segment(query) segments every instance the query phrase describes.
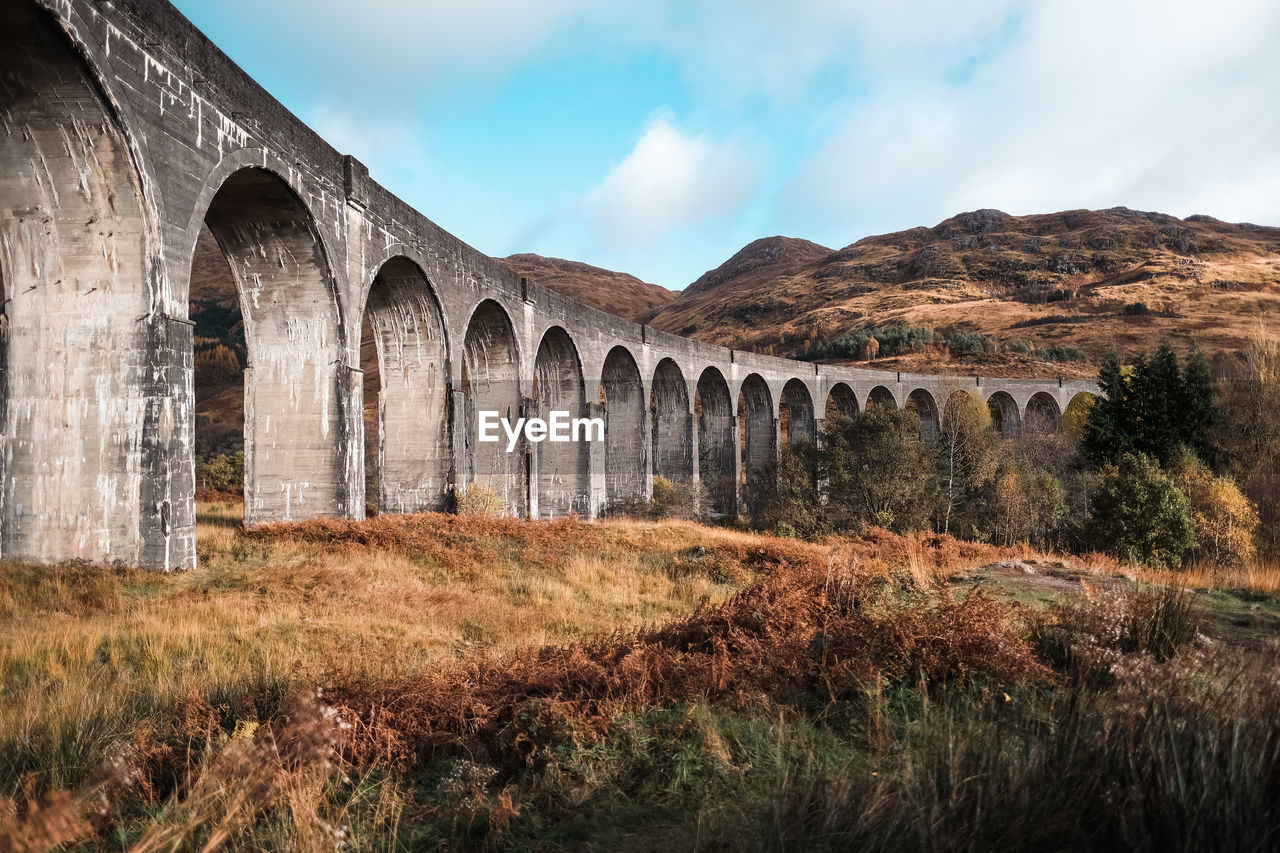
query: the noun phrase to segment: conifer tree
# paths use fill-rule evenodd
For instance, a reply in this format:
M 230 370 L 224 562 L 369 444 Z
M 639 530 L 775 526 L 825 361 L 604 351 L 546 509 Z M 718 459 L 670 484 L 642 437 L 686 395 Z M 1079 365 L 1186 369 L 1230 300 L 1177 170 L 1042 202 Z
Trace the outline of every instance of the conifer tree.
M 1217 403 L 1213 378 L 1208 362 L 1201 350 L 1194 343 L 1188 355 L 1183 375 L 1182 390 L 1177 423 L 1181 430 L 1182 442 L 1210 467 L 1216 463 L 1215 447 L 1212 439 L 1213 431 L 1220 419 L 1220 412 Z
M 1181 425 L 1182 415 L 1180 410 L 1185 400 L 1185 390 L 1177 356 L 1167 338 L 1163 339 L 1149 360 L 1135 370 L 1134 385 L 1139 395 L 1140 424 L 1134 439 L 1136 449 L 1155 458 L 1163 465 L 1167 465 L 1176 455 L 1184 440 L 1185 432 Z
M 1099 372 L 1098 383 L 1102 396 L 1097 399 L 1091 408 L 1085 425 L 1082 443 L 1086 456 L 1098 465 L 1114 462 L 1123 454 L 1133 449 L 1133 421 L 1131 407 L 1134 402 L 1131 398 L 1129 385 L 1125 378 L 1117 350 L 1113 346 L 1108 352 Z

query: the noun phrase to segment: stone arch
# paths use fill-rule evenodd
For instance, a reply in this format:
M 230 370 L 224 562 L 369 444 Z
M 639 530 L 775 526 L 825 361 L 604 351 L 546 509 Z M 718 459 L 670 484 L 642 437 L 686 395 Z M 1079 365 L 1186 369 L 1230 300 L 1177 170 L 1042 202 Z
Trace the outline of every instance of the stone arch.
M 42 562 L 81 558 L 97 561 L 111 559 L 163 569 L 190 567 L 195 561 L 189 414 L 190 328 L 170 313 L 149 181 L 107 82 L 85 61 L 95 53 L 73 35 L 74 26 L 29 2 L 10 2 L 0 7 L 0 89 L 8 94 L 4 108 L 7 132 L 0 134 L 0 273 L 7 291 L 2 321 L 5 375 L 0 476 L 0 555 Z
M 574 512 L 586 517 L 590 512 L 589 443 L 585 441 L 554 442 L 542 441 L 533 445 L 536 474 L 535 481 L 538 516 L 544 518 L 564 517 Z M 587 417 L 584 378 L 577 348 L 567 331 L 558 325 L 545 330 L 535 358 L 533 398 L 537 416 L 547 420 L 553 412 L 567 412 L 571 419 Z
M 816 437 L 816 424 L 813 400 L 808 388 L 801 380 L 794 378 L 785 383 L 779 401 L 780 433 L 783 441 L 790 443 L 801 440 L 815 441 Z
M 382 263 L 368 291 L 362 327 L 362 364 L 376 365 L 376 377 L 366 370 L 364 380 L 366 430 L 372 425 L 376 462 L 371 466 L 366 452 L 366 482 L 376 482 L 378 510 L 394 514 L 443 510 L 452 464 L 447 354 L 448 346 L 443 317 L 433 287 L 417 263 L 402 255 Z M 370 414 L 370 403 L 376 401 L 376 409 Z
M 938 436 L 941 422 L 938 405 L 932 393 L 923 388 L 917 388 L 908 395 L 906 407 L 916 412 L 920 422 L 920 439 L 927 442 L 936 440 Z
M 859 410 L 857 398 L 851 387 L 847 383 L 839 382 L 832 386 L 827 397 L 825 408 L 825 418 L 829 425 L 839 418 L 853 418 L 857 416 Z
M 678 365 L 670 358 L 663 358 L 655 370 L 652 385 L 650 405 L 652 416 L 653 434 L 652 438 L 654 474 L 679 483 L 691 484 L 693 477 L 692 426 L 687 383 Z
M 1023 429 L 1033 429 L 1040 432 L 1052 432 L 1057 430 L 1061 415 L 1059 405 L 1053 395 L 1042 390 L 1032 395 L 1027 402 L 1023 419 Z
M 898 408 L 896 399 L 891 391 L 884 386 L 878 385 L 871 389 L 867 396 L 865 405 L 868 408 L 874 405 L 886 405 L 894 409 Z
M 1020 428 L 1020 421 L 1018 407 L 1011 395 L 1004 391 L 996 391 L 988 397 L 987 404 L 991 418 L 992 428 L 1004 438 L 1012 438 L 1016 436 Z
M 332 267 L 314 219 L 302 200 L 278 173 L 252 165 L 230 174 L 213 195 L 203 219 L 229 265 L 236 285 L 248 360 L 245 370 L 245 519 L 248 524 L 348 514 L 362 515 L 363 509 L 354 498 L 360 483 L 352 483 L 360 452 L 356 413 L 344 410 L 350 401 L 346 351 Z
M 480 302 L 472 312 L 464 338 L 461 365 L 461 389 L 464 401 L 464 487 L 477 484 L 491 489 L 497 497 L 505 514 L 523 517 L 527 506 L 527 464 L 525 442 L 521 439 L 509 452 L 507 438 L 502 426 L 489 430 L 489 436 L 497 435 L 496 441 L 480 442 L 480 413 L 490 412 L 514 426 L 522 415 L 520 387 L 520 358 L 513 326 L 505 309 L 497 301 L 487 299 Z
M 607 507 L 615 511 L 629 507 L 648 498 L 650 486 L 647 475 L 645 405 L 643 382 L 635 359 L 625 347 L 619 345 L 612 348 L 607 355 L 602 369 L 601 394 L 605 409 L 605 479 Z
M 699 467 L 701 482 L 709 490 L 712 513 L 731 514 L 736 512 L 735 437 L 734 409 L 728 385 L 722 373 L 716 367 L 707 367 L 698 379 L 695 402 L 699 426 Z
M 738 416 L 742 454 L 741 482 L 745 485 L 747 508 L 753 512 L 757 510 L 764 491 L 763 477 L 771 460 L 775 457 L 777 450 L 777 431 L 771 395 L 767 384 L 759 374 L 751 373 L 742 383 L 739 396 Z

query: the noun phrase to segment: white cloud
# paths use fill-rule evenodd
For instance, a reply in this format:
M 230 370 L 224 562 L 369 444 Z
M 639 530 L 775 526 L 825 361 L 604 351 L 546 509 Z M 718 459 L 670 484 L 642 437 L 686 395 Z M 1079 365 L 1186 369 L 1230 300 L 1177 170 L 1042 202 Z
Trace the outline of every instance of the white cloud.
M 758 168 L 746 150 L 731 141 L 714 142 L 705 135 L 687 136 L 662 117 L 651 121 L 632 151 L 607 174 L 583 199 L 582 213 L 598 244 L 608 251 L 649 248 L 674 229 L 737 212 L 758 185 Z
M 1280 222 L 1280 113 L 1271 107 L 1280 89 L 1280 8 L 1269 2 L 1173 3 L 1090 1 L 1070 4 L 1044 3 L 1028 9 L 1014 38 L 958 83 L 936 73 L 915 74 L 908 67 L 878 79 L 870 95 L 855 106 L 782 194 L 783 214 L 848 236 L 914 224 L 930 224 L 966 208 L 997 207 L 1018 213 L 1121 204 L 1183 215 L 1199 211 L 1230 219 Z

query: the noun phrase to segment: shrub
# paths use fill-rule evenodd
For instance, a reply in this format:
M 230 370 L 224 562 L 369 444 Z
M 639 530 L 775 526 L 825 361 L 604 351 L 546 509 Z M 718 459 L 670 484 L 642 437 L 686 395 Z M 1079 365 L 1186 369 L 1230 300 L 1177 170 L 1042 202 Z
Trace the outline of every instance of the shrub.
M 652 484 L 653 493 L 649 508 L 649 514 L 655 518 L 694 518 L 697 514 L 693 491 L 688 485 L 676 482 L 662 476 L 658 475 L 653 477 Z
M 984 350 L 986 338 L 981 333 L 963 330 L 954 330 L 946 336 L 946 345 L 952 354 L 965 353 L 978 353 Z
M 1122 310 L 1125 316 L 1143 316 L 1151 313 L 1150 308 L 1143 302 L 1133 302 L 1125 305 Z
M 1142 454 L 1125 454 L 1117 467 L 1105 469 L 1091 502 L 1092 536 L 1100 547 L 1123 561 L 1161 566 L 1178 566 L 1187 552 L 1196 546 L 1188 501 L 1154 459 Z
M 756 528 L 783 536 L 811 539 L 830 530 L 830 524 L 817 490 L 818 450 L 812 441 L 803 440 L 784 444 L 776 459 L 769 462 L 761 479 L 764 486 L 753 521 Z
M 871 406 L 856 419 L 840 419 L 829 425 L 823 455 L 828 481 L 828 511 L 834 526 L 844 528 L 869 523 L 899 531 L 926 529 L 937 498 L 936 447 L 919 440 L 920 420 L 914 411 L 893 409 L 887 406 Z
M 1175 463 L 1172 473 L 1176 484 L 1190 503 L 1192 523 L 1198 545 L 1194 553 L 1195 557 L 1217 565 L 1241 565 L 1255 556 L 1254 538 L 1259 522 L 1255 508 L 1232 479 L 1213 475 L 1212 471 L 1191 453 L 1185 452 Z
M 219 454 L 208 459 L 196 458 L 196 482 L 202 488 L 221 492 L 238 493 L 244 489 L 244 454 L 242 450 L 231 454 Z
M 500 517 L 503 513 L 502 501 L 496 491 L 490 486 L 480 483 L 467 484 L 464 490 L 456 493 L 456 512 L 460 515 L 472 515 L 490 518 Z

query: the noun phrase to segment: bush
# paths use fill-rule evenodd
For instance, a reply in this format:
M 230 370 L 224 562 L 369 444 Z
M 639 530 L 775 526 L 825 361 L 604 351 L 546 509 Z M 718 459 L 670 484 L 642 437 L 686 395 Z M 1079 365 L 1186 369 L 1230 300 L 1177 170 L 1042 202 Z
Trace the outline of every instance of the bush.
M 978 332 L 962 330 L 955 330 L 946 335 L 946 345 L 952 354 L 967 353 L 978 353 L 983 352 L 986 340 L 985 336 Z
M 652 484 L 653 494 L 649 508 L 649 514 L 655 518 L 693 518 L 697 516 L 697 509 L 693 491 L 688 485 L 676 482 L 662 476 L 658 475 L 653 477 Z
M 231 454 L 219 454 L 208 459 L 196 458 L 196 482 L 200 488 L 232 493 L 240 493 L 244 486 L 244 454 L 242 450 Z
M 819 453 L 812 441 L 803 440 L 797 442 L 784 444 L 776 460 L 771 460 L 762 478 L 764 489 L 753 519 L 754 527 L 781 536 L 811 539 L 829 531 L 831 527 L 817 488 Z
M 1213 475 L 1212 471 L 1191 453 L 1186 452 L 1174 463 L 1173 474 L 1175 482 L 1190 503 L 1192 523 L 1198 545 L 1193 556 L 1215 565 L 1236 566 L 1249 561 L 1255 556 L 1254 535 L 1260 523 L 1255 508 L 1232 479 Z
M 1091 502 L 1092 536 L 1099 547 L 1123 561 L 1160 566 L 1179 566 L 1185 554 L 1196 546 L 1188 500 L 1154 459 L 1142 454 L 1125 454 L 1117 467 L 1105 469 Z
M 887 406 L 871 406 L 855 419 L 840 419 L 828 426 L 828 435 L 823 451 L 823 460 L 828 479 L 828 512 L 835 528 L 851 528 L 866 523 L 901 531 L 926 529 L 938 496 L 936 473 L 937 450 L 933 445 L 919 440 L 920 421 L 915 411 L 894 409 Z
M 455 510 L 458 515 L 471 515 L 489 518 L 497 518 L 503 514 L 503 506 L 500 497 L 492 487 L 481 483 L 472 483 L 467 485 L 463 491 L 455 493 Z

